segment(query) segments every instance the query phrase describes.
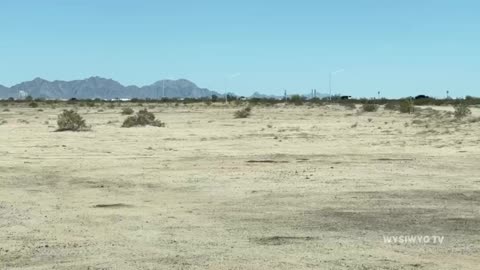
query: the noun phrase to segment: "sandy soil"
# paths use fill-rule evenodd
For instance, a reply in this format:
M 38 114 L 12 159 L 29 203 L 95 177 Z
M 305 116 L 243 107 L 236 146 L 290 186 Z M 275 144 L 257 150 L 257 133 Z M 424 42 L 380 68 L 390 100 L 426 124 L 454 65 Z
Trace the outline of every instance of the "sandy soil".
M 252 118 L 233 120 L 234 107 L 208 107 L 200 105 L 150 108 L 167 126 L 163 128 L 119 128 L 123 119 L 119 108 L 78 108 L 92 128 L 90 132 L 55 132 L 57 115 L 62 108 L 41 107 L 42 111 L 30 108 L 0 107 L 0 133 L 0 269 L 480 269 L 480 122 L 471 121 L 455 122 L 445 116 L 443 109 L 412 115 L 380 110 L 374 113 L 361 113 L 338 106 L 254 108 Z M 444 236 L 443 243 L 385 243 L 384 236 Z M 475 118 L 480 116 L 480 109 L 474 109 Z

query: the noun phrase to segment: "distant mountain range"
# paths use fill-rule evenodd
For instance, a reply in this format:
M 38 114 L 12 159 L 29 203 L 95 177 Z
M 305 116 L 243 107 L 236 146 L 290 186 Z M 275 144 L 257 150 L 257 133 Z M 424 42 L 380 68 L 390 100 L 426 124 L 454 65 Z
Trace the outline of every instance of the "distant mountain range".
M 164 97 L 169 98 L 194 98 L 209 97 L 213 95 L 221 96 L 216 92 L 204 88 L 200 88 L 195 84 L 185 79 L 173 80 L 162 80 L 146 86 L 141 87 L 135 86 L 125 86 L 116 81 L 99 77 L 92 77 L 83 80 L 65 81 L 49 81 L 39 78 L 12 86 L 10 88 L 0 85 L 0 99 L 6 99 L 12 97 L 17 99 L 27 96 L 31 96 L 34 98 L 59 99 L 69 99 L 73 98 L 82 99 L 120 99 L 143 98 L 150 98 L 155 99 Z

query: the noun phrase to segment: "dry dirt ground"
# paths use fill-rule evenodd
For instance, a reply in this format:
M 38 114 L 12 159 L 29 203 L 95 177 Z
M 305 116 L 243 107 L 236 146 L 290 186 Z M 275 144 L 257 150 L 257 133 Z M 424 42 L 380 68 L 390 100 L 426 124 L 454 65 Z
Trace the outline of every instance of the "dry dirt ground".
M 26 107 L 0 107 L 0 141 L 0 269 L 480 269 L 480 120 L 480 109 L 476 108 L 469 121 L 456 122 L 446 116 L 444 108 L 424 111 L 415 115 L 380 110 L 372 113 L 360 113 L 336 105 L 312 107 L 300 106 L 255 107 L 249 119 L 233 119 L 234 107 L 207 107 L 201 104 L 185 106 L 158 106 L 150 109 L 167 127 L 120 128 L 123 118 L 119 108 L 78 108 L 92 128 L 90 132 L 55 132 L 57 115 L 63 109 L 42 105 L 43 111 Z M 385 243 L 384 236 L 443 236 L 443 243 Z

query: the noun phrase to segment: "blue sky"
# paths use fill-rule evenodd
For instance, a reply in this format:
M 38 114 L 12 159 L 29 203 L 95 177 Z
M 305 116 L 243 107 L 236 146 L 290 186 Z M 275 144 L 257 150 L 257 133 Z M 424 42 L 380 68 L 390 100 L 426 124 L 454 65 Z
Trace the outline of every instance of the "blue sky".
M 147 85 L 164 78 L 184 78 L 192 80 L 200 86 L 223 92 L 224 88 L 245 95 L 258 91 L 269 94 L 283 94 L 283 88 L 290 93 L 306 93 L 315 88 L 319 92 L 328 92 L 328 73 L 341 69 L 345 70 L 333 75 L 333 91 L 360 97 L 376 96 L 377 91 L 381 91 L 383 96 L 400 97 L 420 93 L 442 97 L 448 89 L 453 96 L 480 95 L 480 1 L 383 0 L 277 1 L 269 0 L 216 1 L 210 0 L 194 1 L 100 0 L 0 0 L 0 84 L 8 86 L 37 77 L 66 80 L 86 78 L 95 75 L 114 79 L 124 84 Z

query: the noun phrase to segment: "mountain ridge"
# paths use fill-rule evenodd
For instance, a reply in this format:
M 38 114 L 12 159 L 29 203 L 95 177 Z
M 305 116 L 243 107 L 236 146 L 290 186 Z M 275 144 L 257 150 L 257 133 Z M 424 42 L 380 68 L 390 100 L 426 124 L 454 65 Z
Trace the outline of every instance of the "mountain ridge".
M 170 98 L 197 98 L 208 97 L 219 94 L 206 88 L 200 88 L 194 83 L 186 79 L 170 80 L 160 80 L 149 85 L 141 86 L 131 85 L 125 86 L 114 80 L 97 76 L 93 76 L 85 79 L 67 81 L 61 80 L 50 81 L 37 77 L 32 80 L 19 83 L 10 87 L 0 85 L 0 98 L 4 99 L 9 98 L 21 98 L 28 94 L 34 98 L 59 99 L 68 99 L 72 98 L 85 99 L 93 99 L 97 98 L 104 99 L 120 99 L 143 98 L 150 98 L 154 99 L 163 97 Z

